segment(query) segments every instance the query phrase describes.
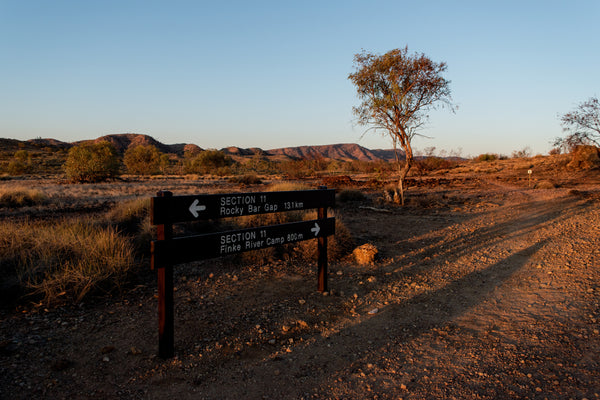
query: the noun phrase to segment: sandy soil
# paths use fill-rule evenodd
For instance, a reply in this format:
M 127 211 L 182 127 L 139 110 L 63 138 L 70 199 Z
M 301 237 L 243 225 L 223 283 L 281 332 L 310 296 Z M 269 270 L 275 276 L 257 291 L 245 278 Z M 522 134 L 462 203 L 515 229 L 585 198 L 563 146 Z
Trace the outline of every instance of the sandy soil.
M 410 205 L 400 208 L 378 203 L 375 191 L 365 201 L 340 204 L 335 213 L 353 233 L 357 245 L 370 242 L 379 249 L 381 258 L 373 265 L 362 266 L 349 259 L 330 265 L 329 283 L 331 290 L 326 296 L 317 292 L 316 266 L 290 260 L 262 266 L 243 266 L 234 259 L 218 259 L 178 266 L 175 271 L 175 358 L 166 361 L 157 357 L 157 306 L 155 277 L 150 274 L 124 293 L 80 305 L 50 309 L 32 306 L 0 311 L 0 399 L 52 398 L 145 399 L 462 399 L 594 399 L 600 397 L 600 186 L 596 181 L 550 189 L 530 189 L 526 182 L 483 177 L 412 189 Z

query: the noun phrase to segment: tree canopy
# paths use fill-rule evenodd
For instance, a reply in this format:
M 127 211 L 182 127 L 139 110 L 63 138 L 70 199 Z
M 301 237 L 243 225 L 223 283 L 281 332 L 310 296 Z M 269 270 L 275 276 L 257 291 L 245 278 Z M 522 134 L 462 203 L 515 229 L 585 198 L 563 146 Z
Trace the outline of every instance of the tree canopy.
M 584 102 L 579 104 L 575 110 L 561 116 L 561 122 L 563 126 L 563 130 L 569 134 L 564 138 L 557 138 L 554 145 L 570 150 L 579 145 L 591 145 L 600 146 L 600 102 L 597 97 L 593 97 Z
M 64 167 L 67 177 L 73 181 L 82 182 L 96 182 L 115 177 L 119 174 L 119 159 L 114 145 L 107 141 L 103 141 L 95 143 L 83 143 L 75 146 L 70 149 Z

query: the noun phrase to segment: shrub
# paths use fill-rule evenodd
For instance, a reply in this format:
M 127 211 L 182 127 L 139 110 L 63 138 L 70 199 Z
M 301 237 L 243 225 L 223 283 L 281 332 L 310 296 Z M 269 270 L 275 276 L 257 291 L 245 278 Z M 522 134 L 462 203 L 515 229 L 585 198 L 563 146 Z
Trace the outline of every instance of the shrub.
M 422 175 L 428 172 L 444 169 L 450 169 L 456 167 L 457 163 L 454 161 L 449 160 L 439 157 L 431 156 L 424 159 L 415 162 L 415 168 L 418 173 Z
M 341 202 L 363 201 L 367 198 L 366 197 L 363 192 L 359 191 L 361 190 L 346 189 L 339 192 L 337 196 L 337 200 Z
M 246 174 L 246 175 L 234 177 L 233 177 L 228 180 L 232 183 L 236 183 L 242 185 L 248 185 L 261 184 L 262 180 L 257 176 L 253 174 Z
M 138 145 L 127 149 L 124 155 L 124 163 L 129 173 L 141 175 L 149 175 L 158 173 L 161 165 L 161 157 L 157 148 L 152 145 Z
M 531 157 L 531 149 L 528 147 L 526 147 L 520 150 L 513 151 L 512 156 L 512 158 L 527 158 Z
M 20 175 L 28 173 L 32 171 L 32 164 L 31 155 L 25 150 L 19 150 L 15 152 L 13 159 L 9 162 L 7 170 L 12 175 Z
M 115 147 L 110 143 L 105 141 L 94 143 L 85 143 L 72 147 L 69 151 L 67 159 L 64 165 L 64 169 L 69 179 L 75 182 L 96 182 L 103 181 L 118 175 L 119 171 L 119 161 Z
M 486 161 L 493 161 L 498 160 L 498 155 L 489 153 L 484 153 L 486 154 L 481 154 L 477 157 L 477 161 L 481 161 L 479 162 Z
M 208 173 L 225 174 L 229 171 L 227 168 L 233 165 L 234 163 L 233 159 L 229 156 L 218 150 L 207 150 L 201 152 L 196 156 L 190 159 L 185 160 L 185 169 L 186 173 L 200 173 L 204 174 Z

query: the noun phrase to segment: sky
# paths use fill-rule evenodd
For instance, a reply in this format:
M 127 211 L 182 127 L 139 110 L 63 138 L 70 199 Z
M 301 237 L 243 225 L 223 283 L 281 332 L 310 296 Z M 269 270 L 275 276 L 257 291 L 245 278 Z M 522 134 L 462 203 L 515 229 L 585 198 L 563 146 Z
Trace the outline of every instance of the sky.
M 547 154 L 554 138 L 564 135 L 559 118 L 590 98 L 600 96 L 600 0 L 408 1 L 311 1 L 162 1 L 0 0 L 0 137 L 24 140 L 40 137 L 72 142 L 116 133 L 145 133 L 164 143 L 193 143 L 205 148 L 246 147 L 270 148 L 355 142 L 370 149 L 391 148 L 390 138 L 357 125 L 351 107 L 360 104 L 348 75 L 354 71 L 354 55 L 363 51 L 380 54 L 407 46 L 410 53 L 423 53 L 434 61 L 448 63 L 444 76 L 449 81 L 456 112 L 443 109 L 431 111 L 428 124 L 420 132 L 428 137 L 413 139 L 417 152 L 433 147 L 469 156 L 490 152 L 509 155 L 514 151 L 529 148 L 532 154 Z

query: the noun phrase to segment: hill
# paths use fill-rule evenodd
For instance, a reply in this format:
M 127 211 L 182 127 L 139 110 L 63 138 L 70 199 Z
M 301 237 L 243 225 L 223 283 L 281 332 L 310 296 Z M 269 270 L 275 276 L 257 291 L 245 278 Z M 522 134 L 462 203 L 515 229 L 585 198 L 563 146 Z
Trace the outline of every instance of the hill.
M 144 134 L 127 133 L 125 134 L 113 134 L 100 137 L 94 140 L 94 142 L 107 141 L 113 144 L 119 153 L 124 153 L 130 146 L 147 145 L 154 145 L 161 153 L 174 153 L 179 155 L 183 155 L 185 144 L 175 144 L 167 145 L 156 140 L 152 137 Z
M 320 158 L 332 160 L 351 161 L 357 160 L 364 161 L 375 161 L 380 160 L 395 161 L 394 150 L 370 150 L 357 144 L 348 143 L 342 144 L 289 147 L 266 150 L 254 147 L 250 148 L 243 148 L 232 146 L 221 149 L 222 152 L 240 159 L 252 157 L 257 153 L 277 160 L 296 159 L 311 159 Z M 199 150 L 203 150 L 195 144 L 165 144 L 148 135 L 131 133 L 111 134 L 92 139 L 78 141 L 70 143 L 48 138 L 43 139 L 39 138 L 25 141 L 21 141 L 14 139 L 0 139 L 0 151 L 7 157 L 11 157 L 16 150 L 22 149 L 30 151 L 38 151 L 44 148 L 65 151 L 74 145 L 87 142 L 108 141 L 114 145 L 119 154 L 123 154 L 130 146 L 145 145 L 154 145 L 161 153 L 174 154 L 182 157 L 186 149 L 192 148 Z
M 268 150 L 268 153 L 272 155 L 285 155 L 292 158 L 299 159 L 303 158 L 308 159 L 320 158 L 331 159 L 346 161 L 360 160 L 361 161 L 394 160 L 393 150 L 380 150 L 372 151 L 357 144 L 334 144 L 332 145 L 305 146 L 281 148 Z

